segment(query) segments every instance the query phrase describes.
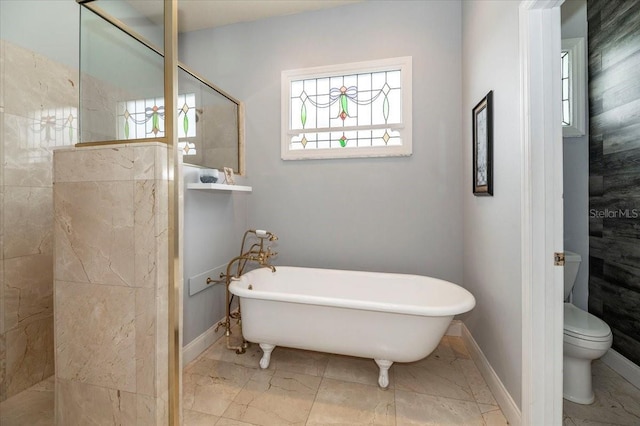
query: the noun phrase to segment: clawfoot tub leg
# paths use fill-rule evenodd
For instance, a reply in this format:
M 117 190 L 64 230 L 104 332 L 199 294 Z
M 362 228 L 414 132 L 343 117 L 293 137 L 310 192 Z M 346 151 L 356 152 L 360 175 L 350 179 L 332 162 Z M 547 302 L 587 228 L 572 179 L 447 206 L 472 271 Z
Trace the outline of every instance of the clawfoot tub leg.
M 380 370 L 379 374 L 378 383 L 381 388 L 386 389 L 389 384 L 389 380 L 388 371 L 393 363 L 392 361 L 375 359 L 375 361 L 378 366 Z
M 271 355 L 272 352 L 275 347 L 275 345 L 263 343 L 259 344 L 259 345 L 263 352 L 263 355 L 260 361 L 260 368 L 265 369 L 269 367 Z

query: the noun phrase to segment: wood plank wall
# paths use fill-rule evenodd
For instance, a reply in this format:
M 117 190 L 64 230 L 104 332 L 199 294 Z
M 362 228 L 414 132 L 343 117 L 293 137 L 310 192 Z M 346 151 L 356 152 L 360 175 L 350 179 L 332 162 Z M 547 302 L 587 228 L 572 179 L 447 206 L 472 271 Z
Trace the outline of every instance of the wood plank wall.
M 589 311 L 603 319 L 612 328 L 614 335 L 613 348 L 640 366 L 640 0 L 587 0 L 588 26 L 590 131 L 589 154 L 589 228 L 590 238 Z

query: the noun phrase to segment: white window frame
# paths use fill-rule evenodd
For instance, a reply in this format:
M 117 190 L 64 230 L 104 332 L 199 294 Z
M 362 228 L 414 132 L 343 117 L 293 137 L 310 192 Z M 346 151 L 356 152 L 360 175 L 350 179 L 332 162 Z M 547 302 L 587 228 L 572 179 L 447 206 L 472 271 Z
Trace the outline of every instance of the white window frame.
M 379 60 L 317 67 L 282 71 L 281 78 L 281 159 L 286 160 L 320 159 L 370 157 L 411 156 L 412 149 L 412 57 L 399 57 Z M 389 128 L 400 132 L 402 145 L 396 146 L 354 147 L 323 149 L 290 149 L 291 137 L 301 132 L 297 130 L 291 130 L 290 121 L 291 113 L 290 109 L 291 87 L 291 82 L 303 79 L 311 79 L 353 74 L 358 73 L 368 73 L 394 70 L 400 70 L 401 74 L 402 103 L 401 108 L 401 123 L 389 125 Z
M 585 135 L 586 117 L 586 111 L 585 107 L 586 101 L 586 73 L 585 50 L 585 38 L 562 39 L 562 52 L 568 52 L 569 70 L 569 83 L 570 125 L 563 125 L 563 137 L 579 137 Z

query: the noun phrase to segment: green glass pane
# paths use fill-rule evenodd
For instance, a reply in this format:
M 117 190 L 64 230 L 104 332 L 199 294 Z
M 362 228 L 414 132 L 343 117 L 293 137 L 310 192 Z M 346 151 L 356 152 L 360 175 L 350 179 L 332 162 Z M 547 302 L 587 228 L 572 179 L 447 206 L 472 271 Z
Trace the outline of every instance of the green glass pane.
M 303 102 L 301 110 L 301 120 L 303 128 L 305 127 L 307 116 L 307 112 L 305 103 Z
M 154 134 L 157 134 L 159 131 L 159 120 L 158 113 L 156 112 L 154 112 L 152 116 L 152 130 Z
M 125 139 L 129 139 L 129 123 L 126 119 L 124 127 Z
M 346 95 L 342 94 L 341 96 L 340 94 L 340 98 L 342 110 L 344 112 L 348 115 L 348 99 Z
M 188 134 L 189 126 L 189 122 L 188 117 L 185 112 L 185 114 L 183 120 L 183 127 L 185 138 Z

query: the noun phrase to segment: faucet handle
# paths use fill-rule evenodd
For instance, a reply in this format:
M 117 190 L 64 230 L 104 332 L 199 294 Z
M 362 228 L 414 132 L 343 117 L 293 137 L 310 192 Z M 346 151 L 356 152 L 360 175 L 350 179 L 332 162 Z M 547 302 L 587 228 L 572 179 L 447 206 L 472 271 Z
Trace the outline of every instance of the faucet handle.
M 269 246 L 266 251 L 266 257 L 278 256 L 277 255 L 278 253 L 271 250 L 271 247 Z

